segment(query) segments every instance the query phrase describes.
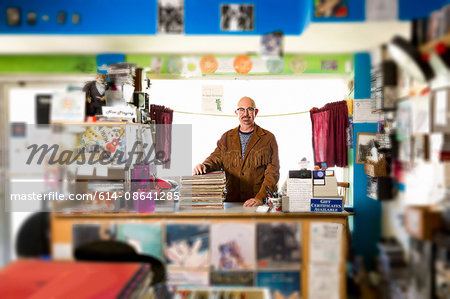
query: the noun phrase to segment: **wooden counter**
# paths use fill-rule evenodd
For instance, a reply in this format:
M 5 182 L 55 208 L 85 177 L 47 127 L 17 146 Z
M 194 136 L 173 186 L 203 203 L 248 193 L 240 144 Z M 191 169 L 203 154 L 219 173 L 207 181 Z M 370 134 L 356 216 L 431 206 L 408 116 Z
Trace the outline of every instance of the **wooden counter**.
M 337 223 L 342 224 L 343 229 L 342 231 L 341 254 L 339 266 L 339 290 L 335 290 L 335 293 L 339 293 L 341 299 L 346 298 L 346 273 L 347 231 L 348 229 L 347 218 L 350 215 L 346 212 L 340 213 L 285 213 L 281 212 L 269 213 L 257 213 L 255 207 L 244 207 L 238 203 L 226 203 L 224 209 L 216 210 L 200 210 L 180 211 L 172 213 L 112 213 L 90 214 L 71 214 L 53 213 L 51 217 L 52 249 L 63 244 L 67 245 L 72 244 L 72 223 L 127 223 L 131 222 L 148 223 L 199 223 L 203 224 L 207 223 L 230 222 L 256 223 L 263 222 L 297 222 L 301 223 L 301 251 L 302 255 L 301 268 L 301 288 L 302 298 L 308 298 L 308 275 L 310 260 L 310 226 L 312 222 L 320 222 Z M 54 251 L 52 256 L 56 258 Z M 337 251 L 339 249 L 336 244 Z
M 283 212 L 276 212 L 262 213 L 256 212 L 257 207 L 245 207 L 240 203 L 224 203 L 224 209 L 188 209 L 178 210 L 174 212 L 135 213 L 88 213 L 73 213 L 69 214 L 61 213 L 54 213 L 53 215 L 58 218 L 107 218 L 111 217 L 116 218 L 185 218 L 214 218 L 218 217 L 235 218 L 233 217 L 241 218 L 245 217 L 260 218 L 300 218 L 302 219 L 311 217 L 315 219 L 330 218 L 341 218 L 346 219 L 350 214 L 346 212 L 338 213 L 300 212 L 287 213 Z

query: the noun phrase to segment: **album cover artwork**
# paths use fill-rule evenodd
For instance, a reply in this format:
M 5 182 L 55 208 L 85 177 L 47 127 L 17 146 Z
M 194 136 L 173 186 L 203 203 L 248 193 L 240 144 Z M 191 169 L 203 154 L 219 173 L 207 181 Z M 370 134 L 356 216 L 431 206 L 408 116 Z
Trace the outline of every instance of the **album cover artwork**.
M 207 268 L 209 267 L 209 225 L 185 224 L 166 224 L 166 236 L 164 252 L 167 267 L 177 268 L 176 267 L 192 269 Z
M 257 263 L 258 269 L 275 269 L 279 270 L 288 269 L 295 269 L 300 270 L 301 260 L 301 228 L 300 223 L 295 223 L 269 222 L 267 223 L 257 223 L 256 229 L 257 231 Z
M 299 299 L 301 296 L 300 285 L 300 271 L 291 272 L 258 272 L 256 279 L 256 285 L 259 287 L 269 287 L 272 299 Z
M 266 34 L 262 36 L 261 41 L 261 55 L 264 56 L 274 56 L 278 57 L 282 56 L 282 38 L 283 36 L 281 32 L 275 32 L 267 34 Z
M 251 223 L 215 223 L 211 225 L 211 266 L 213 270 L 224 271 L 238 271 L 251 270 L 255 269 L 255 225 Z
M 154 224 L 140 223 L 120 223 L 118 226 L 118 235 L 117 239 L 130 245 L 135 249 L 137 253 L 141 254 L 145 254 L 153 257 L 163 261 L 162 244 L 162 240 L 161 225 L 158 223 Z
M 254 4 L 221 4 L 220 11 L 221 31 L 253 31 L 254 29 L 255 16 L 254 15 Z
M 184 29 L 184 0 L 158 0 L 158 33 L 183 33 Z
M 211 274 L 211 284 L 217 286 L 221 285 L 226 286 L 254 286 L 254 272 L 242 271 L 233 272 L 227 271 L 226 272 L 220 271 L 213 271 Z
M 117 225 L 112 223 L 76 223 L 72 225 L 72 245 L 74 250 L 83 245 L 93 242 L 103 240 L 117 240 Z
M 314 0 L 314 16 L 317 18 L 344 18 L 348 16 L 348 7 L 347 0 Z

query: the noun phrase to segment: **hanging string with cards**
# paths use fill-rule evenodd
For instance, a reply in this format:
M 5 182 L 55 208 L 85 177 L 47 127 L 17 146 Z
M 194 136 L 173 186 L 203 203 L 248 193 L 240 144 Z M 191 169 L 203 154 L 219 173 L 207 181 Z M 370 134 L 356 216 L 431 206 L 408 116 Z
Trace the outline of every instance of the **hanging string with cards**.
M 180 111 L 174 110 L 174 113 L 187 114 L 195 115 L 210 116 L 229 117 L 236 117 L 236 115 L 226 114 L 222 114 L 206 113 L 194 112 L 190 112 Z M 296 112 L 279 114 L 267 115 L 258 115 L 258 117 L 275 117 L 286 116 L 304 114 L 311 112 L 309 111 L 302 111 L 300 112 Z

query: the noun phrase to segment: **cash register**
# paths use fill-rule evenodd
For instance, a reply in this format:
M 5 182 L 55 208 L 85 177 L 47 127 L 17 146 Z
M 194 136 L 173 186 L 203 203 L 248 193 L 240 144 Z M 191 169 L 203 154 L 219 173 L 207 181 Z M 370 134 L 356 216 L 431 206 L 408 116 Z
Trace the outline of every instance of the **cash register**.
M 334 170 L 327 169 L 326 166 L 321 169 L 316 166 L 314 170 L 302 169 L 289 171 L 289 176 L 287 184 L 287 195 L 282 198 L 283 212 L 343 212 L 343 197 L 338 196 L 338 185 Z

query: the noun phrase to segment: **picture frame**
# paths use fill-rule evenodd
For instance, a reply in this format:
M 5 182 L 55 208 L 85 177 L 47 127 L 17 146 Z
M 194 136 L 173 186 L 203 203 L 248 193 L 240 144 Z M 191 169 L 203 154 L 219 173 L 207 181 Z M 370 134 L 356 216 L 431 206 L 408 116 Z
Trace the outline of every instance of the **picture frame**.
M 255 25 L 255 9 L 254 4 L 220 4 L 220 21 L 221 31 L 236 32 L 254 31 Z
M 171 34 L 180 34 L 184 33 L 184 1 L 180 0 L 157 0 L 158 8 L 157 31 L 158 33 Z
M 355 163 L 359 164 L 363 164 L 366 162 L 367 158 L 370 154 L 370 143 L 376 139 L 376 133 L 375 133 L 358 132 L 357 136 L 356 153 L 355 159 Z
M 314 18 L 320 19 L 327 18 L 331 19 L 332 18 L 338 18 L 344 19 L 348 17 L 349 11 L 347 0 L 314 0 Z

